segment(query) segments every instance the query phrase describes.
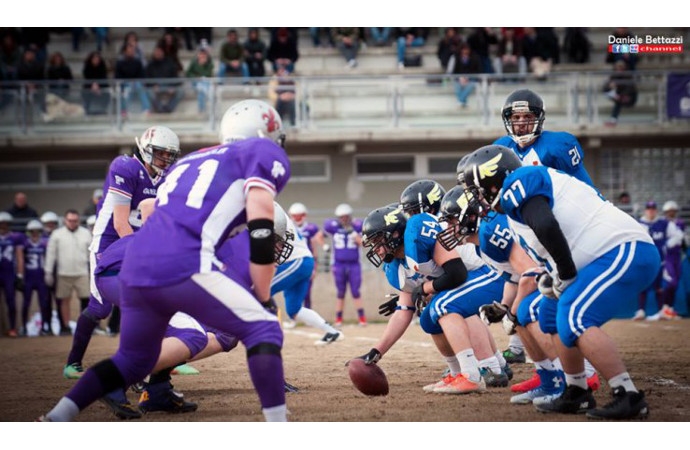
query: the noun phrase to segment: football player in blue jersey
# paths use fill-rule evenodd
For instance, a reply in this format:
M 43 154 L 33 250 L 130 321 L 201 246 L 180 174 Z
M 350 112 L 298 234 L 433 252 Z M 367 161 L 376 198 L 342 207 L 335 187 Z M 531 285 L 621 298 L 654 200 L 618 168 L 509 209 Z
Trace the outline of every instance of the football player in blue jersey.
M 497 139 L 494 144 L 505 146 L 513 150 L 520 159 L 524 166 L 541 165 L 561 170 L 593 186 L 593 182 L 584 165 L 584 154 L 581 146 L 576 137 L 566 132 L 545 131 L 543 127 L 546 117 L 546 111 L 543 100 L 540 96 L 530 89 L 520 89 L 511 93 L 507 98 L 501 111 L 501 115 L 507 135 Z M 517 335 L 512 335 L 510 341 L 509 347 L 503 354 L 509 362 L 526 362 L 522 344 Z
M 588 418 L 617 420 L 647 417 L 649 410 L 643 392 L 638 390 L 631 378 L 613 340 L 603 331 L 602 326 L 635 301 L 638 293 L 652 282 L 661 260 L 649 234 L 636 220 L 607 201 L 591 186 L 557 170 L 541 166 L 525 167 L 512 150 L 500 145 L 490 145 L 475 150 L 466 161 L 463 178 L 467 189 L 494 210 L 506 214 L 513 233 L 531 258 L 547 270 L 537 278 L 539 291 L 547 297 L 556 299 L 555 326 L 561 341 L 558 350 L 566 377 L 566 390 L 557 400 L 535 407 L 539 412 L 586 413 Z M 583 356 L 604 376 L 612 390 L 613 401 L 595 410 L 596 403 L 587 385 Z

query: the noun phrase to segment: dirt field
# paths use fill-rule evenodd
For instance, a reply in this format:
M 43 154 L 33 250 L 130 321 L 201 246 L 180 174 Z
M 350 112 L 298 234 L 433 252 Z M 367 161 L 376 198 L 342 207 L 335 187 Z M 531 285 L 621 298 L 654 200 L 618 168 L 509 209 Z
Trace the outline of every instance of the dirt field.
M 345 340 L 321 348 L 312 344 L 322 335 L 318 330 L 301 326 L 285 331 L 284 359 L 287 380 L 302 390 L 287 397 L 290 421 L 301 422 L 587 422 L 583 416 L 545 415 L 534 411 L 532 406 L 510 405 L 510 388 L 494 388 L 483 394 L 456 396 L 423 393 L 420 387 L 439 378 L 445 366 L 429 339 L 417 325 L 412 325 L 400 342 L 379 363 L 389 378 L 390 394 L 385 397 L 367 397 L 357 391 L 351 384 L 344 365 L 347 360 L 367 352 L 383 331 L 384 324 L 380 322 L 363 327 L 347 323 L 343 328 Z M 615 339 L 637 386 L 646 392 L 651 411 L 650 422 L 682 422 L 690 420 L 690 319 L 668 322 L 612 321 L 605 328 Z M 0 376 L 0 422 L 31 421 L 49 410 L 75 381 L 63 379 L 61 372 L 71 341 L 71 337 L 0 338 L 0 361 L 4 362 Z M 174 376 L 173 383 L 188 399 L 199 403 L 198 412 L 183 415 L 149 414 L 138 422 L 262 422 L 263 417 L 246 368 L 244 350 L 241 346 L 231 352 L 193 363 L 202 373 L 194 376 Z M 95 335 L 84 361 L 87 366 L 113 353 L 118 339 Z M 80 414 L 77 421 L 110 422 L 117 421 L 102 403 L 96 403 Z M 531 364 L 513 365 L 516 382 L 531 376 Z M 602 405 L 609 400 L 609 388 L 605 385 L 595 395 L 597 402 Z M 501 349 L 506 347 L 507 338 L 497 325 L 492 329 Z M 130 399 L 136 402 L 136 395 L 130 392 Z

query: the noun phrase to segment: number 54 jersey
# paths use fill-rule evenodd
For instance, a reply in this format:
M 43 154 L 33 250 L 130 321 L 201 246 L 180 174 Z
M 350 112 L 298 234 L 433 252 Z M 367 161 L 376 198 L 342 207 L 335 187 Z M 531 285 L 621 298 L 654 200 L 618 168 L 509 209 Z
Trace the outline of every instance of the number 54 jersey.
M 178 283 L 197 273 L 206 273 L 223 266 L 216 255 L 216 251 L 227 238 L 235 235 L 244 229 L 247 221 L 245 206 L 247 192 L 254 187 L 265 189 L 275 196 L 284 188 L 290 176 L 290 164 L 284 149 L 268 139 L 252 138 L 238 142 L 202 149 L 183 157 L 170 169 L 163 184 L 158 188 L 155 211 L 136 235 L 132 244 L 127 249 L 120 274 L 121 281 L 128 286 L 160 286 Z

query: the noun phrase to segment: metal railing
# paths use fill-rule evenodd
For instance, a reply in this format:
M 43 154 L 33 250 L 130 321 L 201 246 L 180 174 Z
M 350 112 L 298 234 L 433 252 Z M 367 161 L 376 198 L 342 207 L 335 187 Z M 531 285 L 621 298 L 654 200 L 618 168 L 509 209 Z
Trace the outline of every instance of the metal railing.
M 565 126 L 599 125 L 612 106 L 602 88 L 610 72 L 551 73 L 545 82 L 528 75 L 473 75 L 474 91 L 470 94 L 467 107 L 462 109 L 456 98 L 454 76 L 437 74 L 425 75 L 410 75 L 294 77 L 296 95 L 293 126 L 301 130 L 396 128 L 493 127 L 500 123 L 499 111 L 506 96 L 514 89 L 528 87 L 539 93 L 544 99 L 550 123 Z M 181 99 L 172 112 L 144 114 L 145 96 L 150 104 L 152 92 L 146 88 L 146 83 L 167 82 L 171 80 L 104 80 L 98 82 L 108 85 L 101 90 L 108 99 L 97 112 L 86 103 L 90 91 L 84 88 L 85 80 L 61 82 L 61 89 L 56 89 L 54 81 L 28 82 L 1 82 L 0 87 L 0 135 L 53 134 L 78 131 L 82 132 L 119 133 L 128 125 L 144 124 L 153 120 L 175 122 L 178 127 L 211 132 L 215 132 L 219 118 L 228 106 L 239 100 L 252 97 L 269 101 L 269 79 L 210 78 L 206 79 L 178 79 Z M 635 81 L 639 90 L 637 105 L 623 110 L 622 117 L 639 124 L 664 124 L 669 122 L 666 112 L 666 82 L 668 71 L 635 72 Z M 206 109 L 199 111 L 199 83 L 205 83 Z

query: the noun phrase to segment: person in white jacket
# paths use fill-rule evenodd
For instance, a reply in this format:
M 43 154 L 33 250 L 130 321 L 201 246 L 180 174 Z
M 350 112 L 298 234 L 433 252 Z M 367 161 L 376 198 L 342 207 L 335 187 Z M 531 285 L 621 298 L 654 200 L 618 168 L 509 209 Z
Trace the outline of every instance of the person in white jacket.
M 70 300 L 74 291 L 84 308 L 88 303 L 89 295 L 89 248 L 92 238 L 92 234 L 87 228 L 80 226 L 80 216 L 77 210 L 69 209 L 65 213 L 63 226 L 55 230 L 50 236 L 47 249 L 45 265 L 45 281 L 47 285 L 56 287 L 56 297 L 61 300 L 59 313 L 64 324 L 69 324 L 71 315 Z M 71 331 L 68 327 L 60 330 L 60 335 L 71 335 Z M 57 279 L 54 279 L 54 270 L 57 266 Z

